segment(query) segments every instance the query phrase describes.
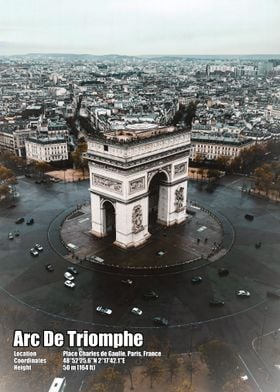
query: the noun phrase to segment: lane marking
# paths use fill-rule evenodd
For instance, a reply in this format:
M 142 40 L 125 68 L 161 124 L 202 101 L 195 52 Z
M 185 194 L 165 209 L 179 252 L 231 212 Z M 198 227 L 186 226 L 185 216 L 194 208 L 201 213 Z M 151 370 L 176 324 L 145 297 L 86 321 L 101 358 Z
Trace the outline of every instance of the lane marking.
M 249 374 L 256 385 L 258 389 L 260 392 L 264 392 L 256 380 L 251 371 L 239 353 L 238 356 L 243 365 Z

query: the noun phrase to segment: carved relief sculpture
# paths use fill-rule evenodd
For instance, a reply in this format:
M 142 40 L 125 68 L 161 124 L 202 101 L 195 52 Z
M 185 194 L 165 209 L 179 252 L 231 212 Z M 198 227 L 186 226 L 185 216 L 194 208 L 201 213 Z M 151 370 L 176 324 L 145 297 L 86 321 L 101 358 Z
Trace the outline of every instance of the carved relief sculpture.
M 179 212 L 183 210 L 184 208 L 184 188 L 182 187 L 180 187 L 176 189 L 175 194 L 175 203 L 174 203 L 176 207 L 176 212 Z
M 129 194 L 135 193 L 136 192 L 145 188 L 145 177 L 141 177 L 141 178 L 136 179 L 129 182 Z
M 93 180 L 94 185 L 105 188 L 111 191 L 121 194 L 122 192 L 122 182 L 112 179 L 108 178 L 98 175 L 94 175 Z
M 174 168 L 174 176 L 176 177 L 184 173 L 186 173 L 187 168 L 187 164 L 185 163 L 180 163 L 182 164 L 175 165 Z
M 144 230 L 143 221 L 143 214 L 141 205 L 135 205 L 132 212 L 132 232 L 135 234 L 143 230 Z

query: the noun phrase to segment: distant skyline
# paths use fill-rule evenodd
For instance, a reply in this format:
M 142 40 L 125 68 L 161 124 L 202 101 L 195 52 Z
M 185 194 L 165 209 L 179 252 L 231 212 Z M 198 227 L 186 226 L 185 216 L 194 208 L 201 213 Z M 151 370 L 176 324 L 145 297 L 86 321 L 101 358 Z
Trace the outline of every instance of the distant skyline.
M 18 0 L 0 1 L 0 55 L 35 53 L 77 53 L 101 55 L 105 54 L 140 55 L 207 55 L 280 54 L 280 30 L 279 26 L 280 0 L 117 0 L 30 0 L 26 1 Z

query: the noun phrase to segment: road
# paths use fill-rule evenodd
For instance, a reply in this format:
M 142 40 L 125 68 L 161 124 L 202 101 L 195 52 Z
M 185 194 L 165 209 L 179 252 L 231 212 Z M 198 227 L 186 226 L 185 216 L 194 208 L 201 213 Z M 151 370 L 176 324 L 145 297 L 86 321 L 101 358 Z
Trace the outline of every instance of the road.
M 213 194 L 198 190 L 192 182 L 189 187 L 189 199 L 195 201 L 224 216 L 233 225 L 235 237 L 233 246 L 229 252 L 217 261 L 194 272 L 183 268 L 171 273 L 147 276 L 140 273 L 132 276 L 133 286 L 125 285 L 120 281 L 131 276 L 124 272 L 89 270 L 79 265 L 75 291 L 63 286 L 63 275 L 69 264 L 62 256 L 68 254 L 58 238 L 59 227 L 61 214 L 89 200 L 88 184 L 84 182 L 77 183 L 35 184 L 31 179 L 20 178 L 17 188 L 21 196 L 14 203 L 16 207 L 8 208 L 12 203 L 2 203 L 0 207 L 1 226 L 0 273 L 1 304 L 13 303 L 32 317 L 11 320 L 11 329 L 40 330 L 55 326 L 61 331 L 71 328 L 95 331 L 120 330 L 126 327 L 131 330 L 143 331 L 147 344 L 153 335 L 170 344 L 173 352 L 188 352 L 191 333 L 192 346 L 196 347 L 208 338 L 218 338 L 233 344 L 240 356 L 240 365 L 248 375 L 254 390 L 266 392 L 275 391 L 275 372 L 272 376 L 252 347 L 252 342 L 258 335 L 280 328 L 279 302 L 266 299 L 267 288 L 280 288 L 280 209 L 278 205 L 251 197 L 240 191 L 244 181 L 242 178 L 226 177 Z M 170 325 L 167 329 L 155 327 L 151 319 L 156 316 L 168 317 Z M 114 311 L 111 317 L 97 315 L 95 309 L 97 305 L 109 306 Z M 142 296 L 146 289 L 152 289 L 159 294 L 159 299 L 147 301 Z M 45 247 L 38 257 L 32 257 L 28 251 L 37 242 Z M 251 298 L 237 298 L 234 291 L 238 289 L 248 289 L 251 293 Z M 225 301 L 225 307 L 209 307 L 209 300 L 214 297 Z M 34 218 L 34 225 L 29 226 L 24 223 L 19 225 L 14 223 L 18 217 Z M 229 277 L 220 278 L 216 269 L 222 266 L 230 269 Z M 135 305 L 143 310 L 143 317 L 135 316 L 129 312 Z M 190 278 L 195 274 L 203 277 L 202 284 L 193 285 Z M 20 229 L 20 236 L 9 241 L 8 233 Z M 44 265 L 51 262 L 55 268 L 55 272 L 46 272 Z M 243 218 L 247 212 L 256 218 L 250 222 Z M 257 241 L 263 242 L 260 249 L 254 248 Z M 50 224 L 53 230 L 49 234 Z

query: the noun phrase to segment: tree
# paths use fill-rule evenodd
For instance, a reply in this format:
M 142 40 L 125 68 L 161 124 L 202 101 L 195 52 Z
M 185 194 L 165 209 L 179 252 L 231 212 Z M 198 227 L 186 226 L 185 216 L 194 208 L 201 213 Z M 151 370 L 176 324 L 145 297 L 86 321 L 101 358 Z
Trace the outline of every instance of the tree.
M 223 342 L 217 340 L 213 340 L 200 346 L 199 350 L 202 356 L 202 358 L 207 364 L 210 376 L 216 384 L 217 386 L 221 386 L 230 380 L 234 379 L 239 373 L 238 368 L 238 364 L 236 355 L 232 349 L 229 345 Z
M 160 359 L 161 358 L 153 358 L 152 360 L 148 362 L 148 366 L 146 368 L 142 373 L 142 374 L 150 379 L 150 387 L 152 390 L 154 382 L 159 378 L 163 371 L 162 363 Z
M 167 369 L 169 373 L 170 377 L 170 381 L 171 383 L 173 382 L 173 378 L 177 376 L 179 368 L 178 363 L 177 357 L 173 355 L 172 355 L 168 358 L 167 363 Z
M 207 172 L 207 178 L 208 178 L 210 182 L 211 179 L 214 183 L 215 182 L 219 179 L 220 175 L 220 174 L 219 170 L 212 169 L 208 169 Z
M 2 165 L 0 165 L 0 199 L 6 197 L 10 191 L 10 188 L 17 183 L 17 181 L 12 170 Z
M 188 105 L 185 112 L 185 117 L 184 121 L 187 126 L 191 127 L 193 120 L 194 119 L 196 114 L 197 104 L 195 101 L 191 101 Z
M 87 150 L 87 143 L 82 141 L 77 146 L 77 147 L 74 152 L 71 153 L 71 157 L 73 161 L 75 167 L 78 168 L 82 169 L 84 174 L 84 170 L 86 169 L 88 164 L 86 159 L 84 159 L 83 155 Z
M 186 380 L 183 380 L 181 384 L 173 389 L 174 392 L 194 392 L 194 388 L 193 387 L 190 383 L 189 380 L 185 379 Z
M 252 392 L 252 391 L 248 384 L 240 378 L 235 378 L 235 379 L 228 381 L 223 385 L 222 390 L 224 392 Z

